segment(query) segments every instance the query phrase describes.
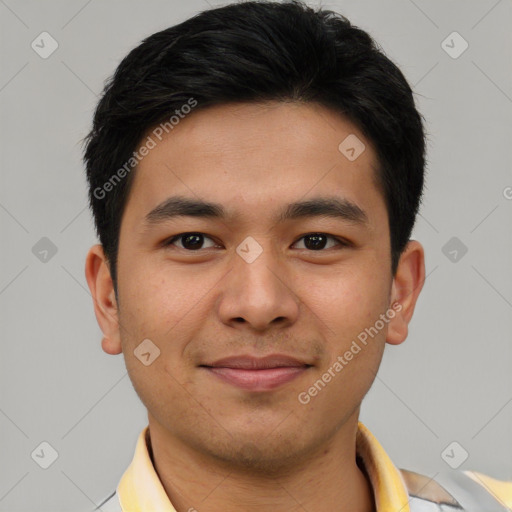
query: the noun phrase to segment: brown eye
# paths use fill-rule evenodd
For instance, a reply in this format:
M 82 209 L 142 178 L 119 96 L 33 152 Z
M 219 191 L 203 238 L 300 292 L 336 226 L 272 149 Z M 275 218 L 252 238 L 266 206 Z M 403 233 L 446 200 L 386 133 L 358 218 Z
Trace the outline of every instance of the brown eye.
M 349 245 L 336 237 L 323 233 L 312 233 L 303 236 L 300 240 L 305 239 L 304 248 L 314 251 L 320 251 L 326 247 L 327 241 L 329 239 L 336 241 L 338 246 L 347 246 Z
M 173 245 L 176 241 L 181 240 L 181 248 L 179 245 L 178 248 L 184 249 L 192 251 L 196 251 L 203 248 L 205 238 L 206 239 L 213 240 L 202 233 L 182 233 L 173 237 L 165 243 L 166 246 Z M 213 247 L 213 245 L 209 247 Z
M 173 246 L 188 251 L 198 251 L 202 249 L 206 249 L 216 247 L 215 242 L 203 233 L 197 232 L 191 232 L 187 233 L 181 233 L 171 238 L 162 245 L 167 246 Z M 304 247 L 299 247 L 299 249 L 307 249 L 310 251 L 322 252 L 323 249 L 330 249 L 334 247 L 347 247 L 351 244 L 343 240 L 325 233 L 309 233 L 301 237 L 294 245 L 296 245 L 300 240 L 304 240 Z M 209 246 L 205 246 L 205 240 L 210 240 L 213 244 Z M 327 247 L 329 239 L 337 243 Z M 180 245 L 175 244 L 180 241 Z

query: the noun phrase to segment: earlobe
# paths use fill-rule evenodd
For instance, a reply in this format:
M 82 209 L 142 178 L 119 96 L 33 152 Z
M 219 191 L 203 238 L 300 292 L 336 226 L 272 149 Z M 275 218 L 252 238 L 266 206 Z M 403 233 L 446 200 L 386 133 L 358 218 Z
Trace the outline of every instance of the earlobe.
M 102 340 L 102 348 L 105 353 L 112 355 L 116 355 L 121 353 L 122 351 L 120 344 L 112 339 L 104 336 Z
M 416 303 L 423 286 L 425 278 L 425 274 L 424 251 L 422 246 L 417 240 L 410 240 L 407 245 L 401 256 L 396 273 L 393 279 L 391 294 L 391 304 L 396 313 L 393 319 L 389 322 L 388 327 L 386 342 L 390 344 L 397 345 L 404 342 L 408 335 L 408 325 L 412 317 Z
M 85 274 L 93 301 L 95 314 L 98 324 L 104 335 L 102 342 L 102 348 L 106 353 L 114 355 L 122 352 L 118 315 L 118 309 L 115 297 L 115 293 L 108 263 L 104 254 L 102 245 L 99 244 L 92 246 L 87 255 L 85 266 Z

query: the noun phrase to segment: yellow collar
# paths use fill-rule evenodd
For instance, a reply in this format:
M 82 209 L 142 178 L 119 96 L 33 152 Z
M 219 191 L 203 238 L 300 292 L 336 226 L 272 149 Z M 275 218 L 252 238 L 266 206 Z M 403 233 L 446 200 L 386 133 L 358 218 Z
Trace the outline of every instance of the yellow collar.
M 124 473 L 118 485 L 117 492 L 120 502 L 124 511 L 137 512 L 146 512 L 150 510 L 157 512 L 176 512 L 167 495 L 155 470 L 149 453 L 146 438 L 149 432 L 147 425 L 139 435 L 131 464 Z M 408 494 L 400 472 L 394 465 L 378 441 L 363 424 L 359 421 L 356 439 L 356 452 L 362 461 L 373 489 L 377 512 L 410 512 Z

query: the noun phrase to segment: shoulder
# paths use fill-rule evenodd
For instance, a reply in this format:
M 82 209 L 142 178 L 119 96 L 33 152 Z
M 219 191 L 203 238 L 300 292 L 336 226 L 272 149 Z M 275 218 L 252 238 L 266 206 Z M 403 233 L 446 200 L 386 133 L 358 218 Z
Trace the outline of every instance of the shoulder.
M 438 472 L 434 477 L 430 477 L 402 469 L 400 471 L 409 494 L 411 512 L 510 512 L 512 505 L 512 482 L 501 481 L 473 471 L 460 471 Z

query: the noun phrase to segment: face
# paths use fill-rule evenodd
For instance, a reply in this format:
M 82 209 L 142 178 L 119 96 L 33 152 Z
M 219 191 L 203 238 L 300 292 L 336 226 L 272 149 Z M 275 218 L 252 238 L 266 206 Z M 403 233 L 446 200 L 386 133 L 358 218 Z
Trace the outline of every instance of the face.
M 377 159 L 372 145 L 354 125 L 333 112 L 315 104 L 269 103 L 226 105 L 195 111 L 161 139 L 138 165 L 122 221 L 118 257 L 118 304 L 109 292 L 116 315 L 98 318 L 105 334 L 104 349 L 110 353 L 123 352 L 132 384 L 148 411 L 150 423 L 186 445 L 221 460 L 263 468 L 277 468 L 281 462 L 310 453 L 333 437 L 348 420 L 355 418 L 378 369 L 385 344 L 403 341 L 421 280 L 422 254 L 417 245 L 402 260 L 395 278 L 391 275 L 390 236 L 385 201 L 375 182 Z M 218 204 L 222 216 L 196 208 L 196 215 L 173 215 L 177 207 L 165 202 L 173 197 Z M 347 136 L 355 137 L 366 146 L 360 155 L 341 145 Z M 281 361 L 267 359 L 267 369 L 240 368 L 266 356 L 281 356 Z M 90 284 L 99 274 L 99 264 L 87 273 Z M 307 201 L 310 205 L 288 209 L 289 204 Z M 220 362 L 229 357 L 247 357 L 242 361 Z M 326 200 L 312 209 L 311 201 Z M 336 210 L 328 200 L 340 201 Z

